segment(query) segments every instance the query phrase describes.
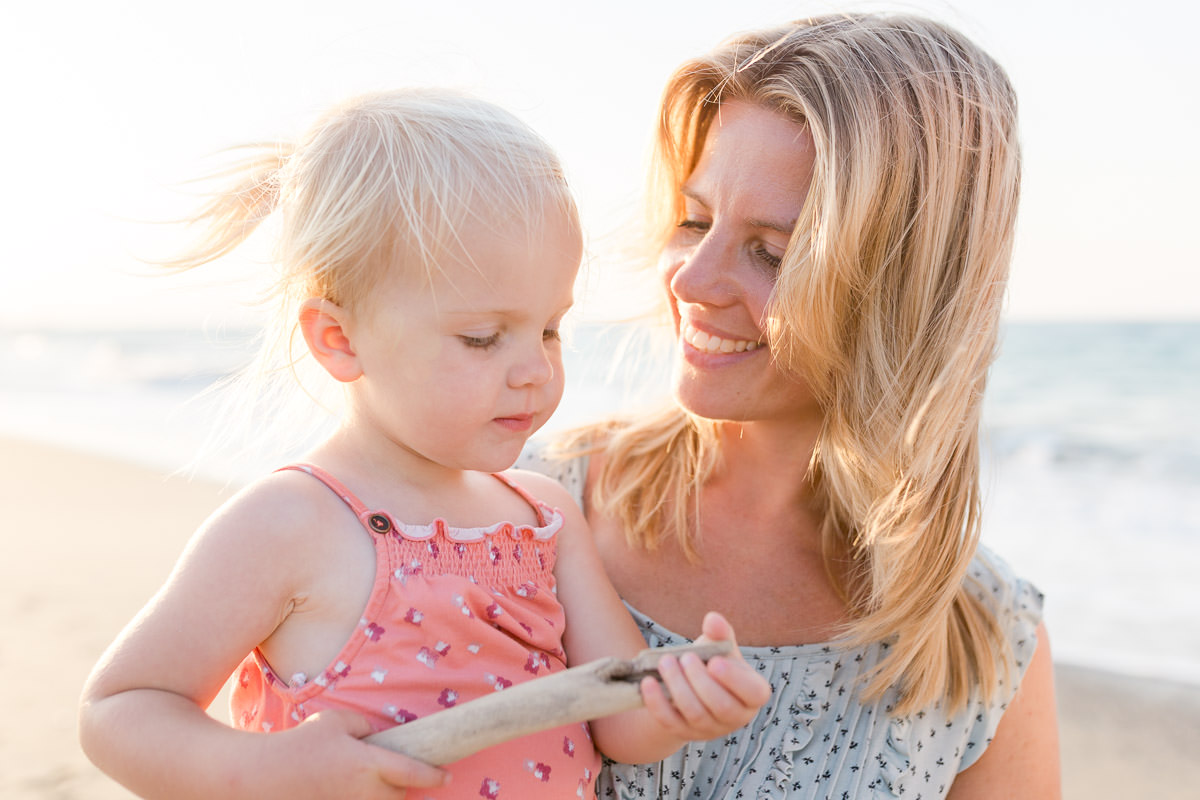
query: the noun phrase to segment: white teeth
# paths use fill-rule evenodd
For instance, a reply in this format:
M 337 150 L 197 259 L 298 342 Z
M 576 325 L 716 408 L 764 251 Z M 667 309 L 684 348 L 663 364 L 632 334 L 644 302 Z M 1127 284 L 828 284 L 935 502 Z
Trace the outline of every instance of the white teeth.
M 696 329 L 685 323 L 681 327 L 681 335 L 691 346 L 698 350 L 709 353 L 726 353 L 750 351 L 760 346 L 758 341 L 724 339 Z

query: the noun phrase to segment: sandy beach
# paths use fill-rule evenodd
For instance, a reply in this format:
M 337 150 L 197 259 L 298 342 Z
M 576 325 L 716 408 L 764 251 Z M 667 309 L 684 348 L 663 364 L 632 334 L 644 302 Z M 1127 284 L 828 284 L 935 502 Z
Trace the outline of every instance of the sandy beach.
M 0 439 L 0 523 L 7 557 L 0 559 L 0 615 L 5 633 L 0 654 L 0 709 L 0 797 L 16 800 L 102 800 L 132 796 L 91 767 L 75 741 L 76 702 L 84 677 L 104 648 L 163 580 L 192 530 L 232 491 L 222 486 L 159 473 L 105 458 L 9 439 Z M 1200 778 L 1200 687 L 1128 677 L 1059 664 L 1057 672 L 1065 798 L 1072 800 L 1099 798 L 1151 798 L 1169 800 L 1196 797 Z

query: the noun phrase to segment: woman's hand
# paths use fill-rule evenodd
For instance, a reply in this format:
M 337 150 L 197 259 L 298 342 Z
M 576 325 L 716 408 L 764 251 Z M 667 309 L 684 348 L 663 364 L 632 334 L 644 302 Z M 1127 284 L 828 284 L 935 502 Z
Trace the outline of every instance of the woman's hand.
M 710 612 L 703 619 L 701 641 L 728 641 L 734 646 L 733 655 L 713 658 L 706 664 L 693 654 L 686 654 L 679 658 L 668 656 L 659 661 L 658 670 L 663 683 L 651 678 L 645 678 L 640 686 L 647 710 L 662 727 L 683 741 L 709 740 L 727 734 L 748 724 L 771 695 L 770 684 L 746 662 L 737 648 L 732 627 L 720 613 Z

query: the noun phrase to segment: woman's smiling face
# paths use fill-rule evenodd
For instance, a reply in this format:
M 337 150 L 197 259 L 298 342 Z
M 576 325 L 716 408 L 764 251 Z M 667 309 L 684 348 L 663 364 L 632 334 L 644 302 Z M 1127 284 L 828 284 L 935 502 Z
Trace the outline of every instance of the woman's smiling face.
M 684 198 L 685 214 L 662 256 L 661 271 L 675 320 L 680 355 L 674 382 L 676 397 L 688 411 L 709 419 L 742 421 L 810 416 L 816 405 L 803 382 L 778 370 L 766 338 L 766 310 L 778 270 L 810 185 L 815 151 L 808 129 L 775 111 L 750 103 L 728 100 L 714 117 L 697 165 L 680 190 Z

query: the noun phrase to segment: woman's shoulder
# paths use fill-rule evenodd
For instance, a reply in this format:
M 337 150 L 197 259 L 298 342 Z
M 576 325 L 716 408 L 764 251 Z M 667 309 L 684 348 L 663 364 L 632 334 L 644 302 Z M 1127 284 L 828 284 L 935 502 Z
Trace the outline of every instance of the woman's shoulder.
M 1037 647 L 1037 631 L 1042 622 L 1044 596 L 1034 583 L 1018 574 L 1003 558 L 988 548 L 980 546 L 964 580 L 964 588 L 976 598 L 984 608 L 991 612 L 999 633 L 1007 644 L 1009 675 L 1001 671 L 999 688 L 996 694 L 1002 709 L 1015 693 Z
M 1038 647 L 1038 630 L 1042 621 L 1044 596 L 1034 583 L 1018 574 L 1005 559 L 987 547 L 980 546 L 965 578 L 965 587 L 991 612 L 1009 649 L 1008 670 L 1001 670 L 996 688 L 989 700 L 975 697 L 962 717 L 966 723 L 969 746 L 963 755 L 959 770 L 965 769 L 976 761 L 986 749 L 1023 679 Z
M 591 458 L 588 454 L 564 456 L 555 451 L 552 442 L 542 439 L 529 441 L 514 466 L 518 469 L 539 473 L 552 479 L 563 486 L 578 506 L 582 507 L 589 465 Z
M 1031 635 L 1042 619 L 1044 595 L 1032 582 L 1021 576 L 999 555 L 987 547 L 980 545 L 965 577 L 965 588 L 993 613 L 1002 630 L 1011 635 Z

